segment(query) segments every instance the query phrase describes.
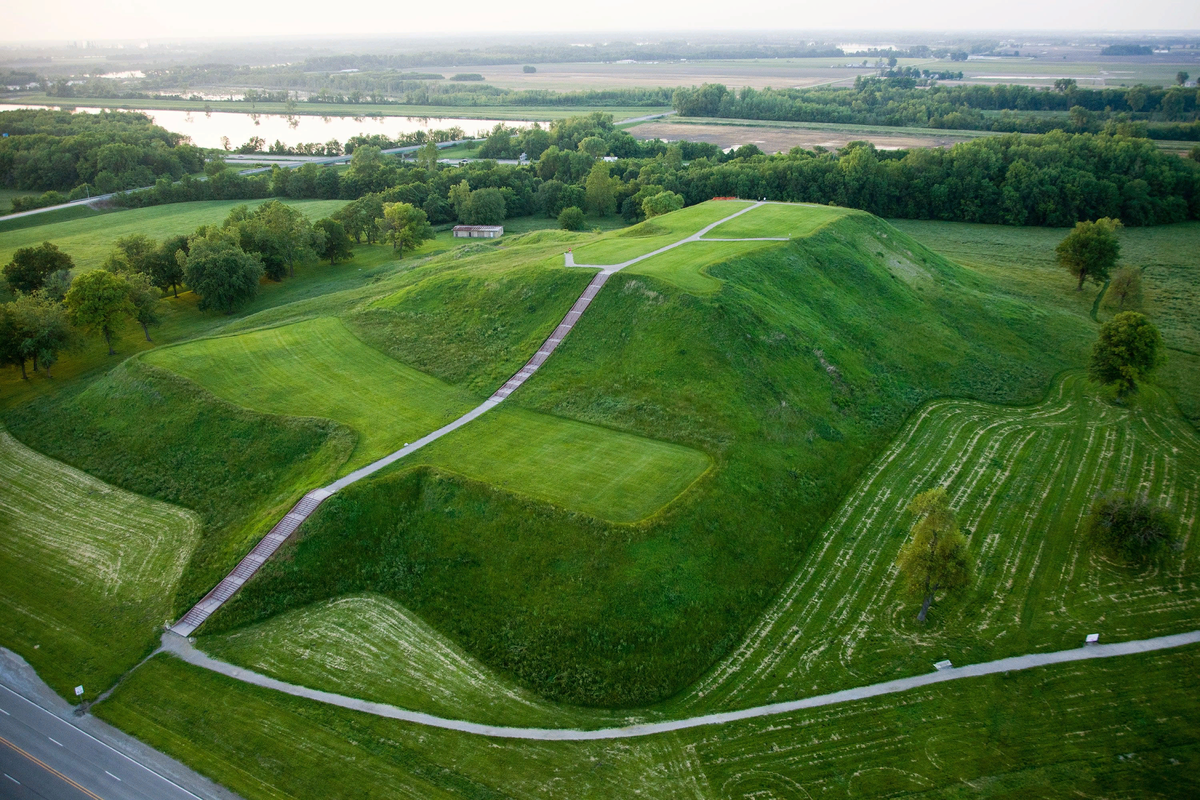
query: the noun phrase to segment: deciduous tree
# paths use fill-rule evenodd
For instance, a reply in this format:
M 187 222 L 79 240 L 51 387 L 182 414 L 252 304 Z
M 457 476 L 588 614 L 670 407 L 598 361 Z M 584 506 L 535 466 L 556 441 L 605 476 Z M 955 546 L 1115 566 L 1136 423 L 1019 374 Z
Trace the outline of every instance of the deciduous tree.
M 584 222 L 584 213 L 578 206 L 569 206 L 562 209 L 558 216 L 557 220 L 560 228 L 570 231 L 577 231 L 583 228 Z
M 672 212 L 683 208 L 684 199 L 681 195 L 668 191 L 664 191 L 649 197 L 645 198 L 642 203 L 643 214 L 648 218 Z
M 41 288 L 48 277 L 55 272 L 74 269 L 73 260 L 50 242 L 44 242 L 39 246 L 19 249 L 15 251 L 11 260 L 3 269 L 4 278 L 10 289 L 15 292 L 32 292 Z
M 158 311 L 158 304 L 162 296 L 161 292 L 152 284 L 149 276 L 142 273 L 137 273 L 126 277 L 130 300 L 133 305 L 133 317 L 142 326 L 147 343 L 152 341 L 148 331 L 149 326 L 159 324 L 161 320 Z
M 1135 496 L 1119 492 L 1111 492 L 1096 498 L 1085 522 L 1085 532 L 1093 541 L 1112 554 L 1131 561 L 1141 560 L 1163 549 L 1175 540 L 1175 527 L 1172 515 L 1168 509 L 1151 501 L 1144 495 Z
M 324 218 L 314 223 L 314 227 L 323 234 L 323 242 L 318 255 L 322 258 L 327 258 L 332 266 L 339 260 L 348 260 L 353 257 L 352 244 L 350 238 L 341 222 L 330 218 Z
M 389 203 L 384 206 L 383 217 L 377 221 L 381 234 L 393 244 L 393 248 L 402 256 L 404 248 L 413 249 L 426 240 L 434 238 L 434 233 L 424 211 L 408 203 Z
M 1107 280 L 1120 255 L 1120 243 L 1116 232 L 1122 227 L 1119 220 L 1105 217 L 1095 221 L 1083 221 L 1076 223 L 1075 227 L 1057 246 L 1055 251 L 1058 263 L 1078 279 L 1077 290 L 1082 290 L 1085 279 L 1100 283 Z
M 1137 383 L 1147 377 L 1164 359 L 1162 338 L 1156 327 L 1141 313 L 1130 311 L 1119 313 L 1101 327 L 1098 339 L 1093 348 L 1089 372 L 1092 378 L 1103 385 L 1112 385 L 1116 387 L 1118 396 L 1123 397 L 1137 391 Z
M 598 216 L 607 216 L 615 211 L 615 202 L 611 178 L 609 172 L 609 165 L 602 161 L 597 161 L 590 171 L 586 183 L 586 204 L 589 212 Z
M 171 290 L 178 298 L 178 289 L 184 280 L 182 264 L 178 254 L 182 253 L 185 258 L 188 251 L 188 237 L 181 235 L 177 235 L 168 238 L 161 243 L 150 262 L 149 276 L 152 283 L 164 293 Z
M 1141 270 L 1130 267 L 1125 267 L 1118 270 L 1113 276 L 1107 291 L 1107 297 L 1110 303 L 1115 302 L 1119 311 L 1124 311 L 1126 305 L 1135 306 L 1140 302 L 1142 290 L 1142 283 Z
M 69 319 L 83 331 L 102 336 L 108 346 L 108 355 L 115 355 L 113 340 L 118 333 L 122 322 L 134 314 L 134 307 L 129 295 L 128 285 L 122 277 L 103 269 L 97 269 L 85 273 L 74 280 L 64 300 Z
M 898 566 L 910 588 L 924 598 L 917 620 L 923 623 L 938 591 L 952 591 L 966 585 L 971 575 L 966 539 L 959 529 L 945 489 L 940 487 L 918 494 L 907 508 L 915 517 L 910 537 L 899 553 Z
M 263 271 L 262 263 L 258 256 L 245 253 L 234 241 L 214 231 L 211 235 L 193 238 L 184 265 L 185 282 L 200 297 L 199 310 L 211 310 L 231 314 L 256 296 Z

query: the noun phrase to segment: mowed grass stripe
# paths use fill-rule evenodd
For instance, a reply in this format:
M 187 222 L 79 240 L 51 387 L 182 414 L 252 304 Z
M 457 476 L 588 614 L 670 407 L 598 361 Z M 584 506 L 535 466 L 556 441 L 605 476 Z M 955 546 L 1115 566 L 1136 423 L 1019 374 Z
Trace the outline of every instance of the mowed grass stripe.
M 1087 633 L 1100 631 L 1106 640 L 1146 637 L 1193 628 L 1200 601 L 1200 576 L 1195 565 L 1196 498 L 1200 490 L 1200 441 L 1158 388 L 1146 387 L 1133 408 L 1118 408 L 1096 396 L 1082 377 L 1070 376 L 1056 387 L 1048 401 L 1031 409 L 995 407 L 964 401 L 938 401 L 924 408 L 844 503 L 790 585 L 738 649 L 696 686 L 682 705 L 698 708 L 774 701 L 927 669 L 931 662 L 947 656 L 959 664 L 1074 645 Z M 969 536 L 976 569 L 973 585 L 960 596 L 936 603 L 927 628 L 914 623 L 917 601 L 905 594 L 893 562 L 908 533 L 904 507 L 917 492 L 945 484 Z M 1174 505 L 1184 549 L 1145 569 L 1111 563 L 1083 542 L 1078 527 L 1094 496 L 1118 485 Z
M 612 265 L 646 254 L 691 235 L 708 225 L 747 207 L 750 203 L 742 201 L 710 201 L 657 217 L 619 232 L 605 235 L 598 240 L 574 249 L 575 262 L 579 264 Z
M 189 511 L 112 487 L 80 471 L 36 453 L 0 429 L 0 575 L 4 575 L 0 599 L 0 642 L 22 655 L 57 692 L 73 698 L 72 687 L 83 683 L 86 699 L 94 697 L 146 653 L 153 644 L 156 627 L 169 616 L 175 588 L 200 534 L 200 519 Z
M 809 236 L 825 225 L 855 212 L 847 208 L 800 204 L 781 204 L 767 203 L 718 226 L 708 233 L 705 238 L 713 239 L 724 238 L 743 238 L 788 236 L 795 238 Z
M 221 398 L 258 411 L 296 416 L 328 418 L 350 426 L 360 438 L 342 474 L 376 459 L 436 429 L 466 412 L 478 401 L 466 393 L 392 359 L 361 342 L 334 317 L 322 318 L 225 337 L 206 339 L 153 351 L 144 356 L 149 362 L 189 378 Z

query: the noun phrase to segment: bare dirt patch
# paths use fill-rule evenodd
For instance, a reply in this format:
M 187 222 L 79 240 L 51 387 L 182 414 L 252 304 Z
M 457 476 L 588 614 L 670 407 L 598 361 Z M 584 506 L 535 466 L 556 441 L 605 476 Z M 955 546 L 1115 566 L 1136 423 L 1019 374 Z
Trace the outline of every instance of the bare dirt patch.
M 630 133 L 641 140 L 659 138 L 670 141 L 684 139 L 715 144 L 723 148 L 754 144 L 767 153 L 785 152 L 794 147 L 809 149 L 819 146 L 832 150 L 843 147 L 851 141 L 870 141 L 879 149 L 942 148 L 966 140 L 962 137 L 933 134 L 926 136 L 815 129 L 726 125 L 711 125 L 671 122 L 648 122 L 629 129 Z

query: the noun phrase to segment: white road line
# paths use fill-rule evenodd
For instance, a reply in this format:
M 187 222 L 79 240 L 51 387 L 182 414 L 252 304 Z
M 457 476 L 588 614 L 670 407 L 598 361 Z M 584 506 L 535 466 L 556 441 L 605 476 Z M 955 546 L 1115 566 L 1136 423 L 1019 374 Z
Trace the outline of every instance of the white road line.
M 120 778 L 107 770 L 105 770 L 105 773 L 119 782 L 122 782 Z
M 134 765 L 155 776 L 196 800 L 205 800 L 203 798 L 114 747 L 35 702 L 4 685 L 0 683 L 0 688 L 18 699 L 71 728 Z
M 53 738 L 48 736 L 47 738 L 52 742 L 61 747 L 65 746 L 64 745 Z
M 11 716 L 9 712 L 2 708 L 0 708 L 0 713 L 2 713 L 6 715 Z
M 16 779 L 4 772 L 4 776 L 15 783 L 19 785 L 21 785 L 21 783 Z

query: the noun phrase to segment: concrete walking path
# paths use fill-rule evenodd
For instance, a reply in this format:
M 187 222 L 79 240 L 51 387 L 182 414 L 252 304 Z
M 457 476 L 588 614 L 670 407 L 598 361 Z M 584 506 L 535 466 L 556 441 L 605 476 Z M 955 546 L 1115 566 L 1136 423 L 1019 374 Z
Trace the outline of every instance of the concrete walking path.
M 168 630 L 180 636 L 189 636 L 238 591 L 276 551 L 326 499 L 347 486 L 367 477 L 463 426 L 499 405 L 538 370 L 570 332 L 612 274 L 630 265 L 699 238 L 717 226 L 763 204 L 755 203 L 707 226 L 697 233 L 660 249 L 616 265 L 592 267 L 600 270 L 584 290 L 560 323 L 526 364 L 484 402 L 450 423 L 388 455 L 356 470 L 326 486 L 309 491 L 238 564 L 235 568 Z M 574 266 L 571 254 L 567 253 L 568 266 Z
M 441 717 L 288 683 L 214 659 L 194 648 L 188 639 L 164 633 L 162 651 L 170 653 L 193 665 L 228 676 L 245 683 L 279 691 L 289 695 L 365 713 L 431 727 L 496 738 L 549 741 L 583 741 L 633 738 L 790 713 L 801 710 L 852 702 L 911 690 L 944 682 L 1087 660 L 1137 654 L 1181 647 L 1200 643 L 1200 631 L 1111 644 L 1089 645 L 1074 649 L 1012 657 L 873 684 L 797 700 L 687 718 L 646 723 L 619 728 L 589 730 L 495 726 Z

